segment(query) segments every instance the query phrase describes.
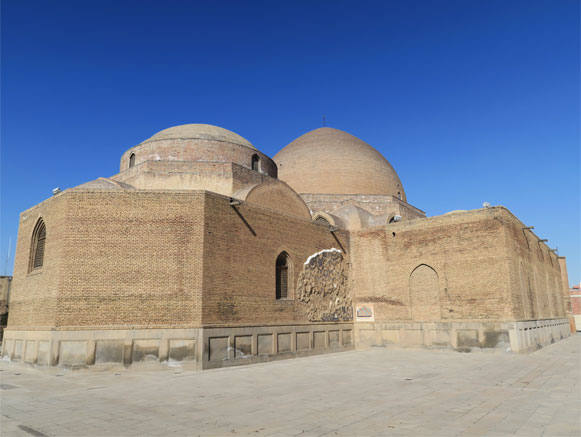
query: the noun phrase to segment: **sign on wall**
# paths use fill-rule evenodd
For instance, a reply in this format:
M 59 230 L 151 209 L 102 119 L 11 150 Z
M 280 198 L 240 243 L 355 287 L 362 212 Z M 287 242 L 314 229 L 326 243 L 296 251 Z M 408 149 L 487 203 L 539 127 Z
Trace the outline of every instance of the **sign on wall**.
M 356 304 L 356 321 L 361 322 L 374 322 L 374 304 Z

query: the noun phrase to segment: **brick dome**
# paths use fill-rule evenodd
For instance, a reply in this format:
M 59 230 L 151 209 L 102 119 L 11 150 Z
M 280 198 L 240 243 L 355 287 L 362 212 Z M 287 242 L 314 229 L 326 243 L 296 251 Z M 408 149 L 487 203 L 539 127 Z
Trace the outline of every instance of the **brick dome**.
M 331 128 L 320 128 L 302 135 L 284 148 L 273 158 L 278 167 L 278 177 L 299 193 L 332 194 L 391 195 L 406 200 L 404 189 L 396 172 L 387 160 L 375 149 L 363 141 L 343 131 Z
M 257 149 L 247 140 L 241 136 L 229 130 L 217 126 L 205 124 L 186 124 L 165 129 L 157 133 L 150 138 L 142 142 L 141 144 L 157 141 L 175 139 L 199 139 L 219 141 L 246 146 L 255 150 Z
M 277 175 L 276 167 L 273 161 L 254 147 L 250 142 L 241 136 L 229 130 L 216 126 L 204 124 L 185 124 L 163 130 L 125 152 L 121 159 L 121 171 L 151 161 L 212 163 L 211 162 L 236 164 L 273 177 Z

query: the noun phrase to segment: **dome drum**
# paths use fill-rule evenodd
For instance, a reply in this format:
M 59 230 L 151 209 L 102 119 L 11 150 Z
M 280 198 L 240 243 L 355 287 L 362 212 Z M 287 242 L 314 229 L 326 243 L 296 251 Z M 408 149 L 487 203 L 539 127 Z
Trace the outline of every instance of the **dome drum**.
M 123 171 L 148 161 L 212 162 L 219 162 L 234 163 L 269 176 L 277 178 L 277 167 L 270 158 L 259 151 L 249 142 L 240 136 L 228 130 L 214 126 L 193 124 L 170 128 L 156 134 L 147 140 L 125 152 L 121 159 L 120 170 Z
M 143 143 L 127 151 L 121 158 L 120 172 L 148 161 L 208 162 L 215 162 L 234 163 L 252 170 L 256 170 L 271 177 L 276 177 L 277 173 L 276 166 L 269 157 L 256 150 L 235 144 L 216 142 L 212 140 L 191 139 L 177 140 L 172 139 L 153 142 Z

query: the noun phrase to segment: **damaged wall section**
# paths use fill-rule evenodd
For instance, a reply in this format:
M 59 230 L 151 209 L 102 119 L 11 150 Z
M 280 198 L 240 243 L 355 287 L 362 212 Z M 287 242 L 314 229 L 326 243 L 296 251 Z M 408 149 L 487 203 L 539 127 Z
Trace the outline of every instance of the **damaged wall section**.
M 297 290 L 297 299 L 306 315 L 309 321 L 323 321 L 327 322 L 334 321 L 353 321 L 353 312 L 351 292 L 348 283 L 348 263 L 344 261 L 342 252 L 338 249 L 324 250 L 310 256 L 304 264 L 303 269 L 299 276 Z

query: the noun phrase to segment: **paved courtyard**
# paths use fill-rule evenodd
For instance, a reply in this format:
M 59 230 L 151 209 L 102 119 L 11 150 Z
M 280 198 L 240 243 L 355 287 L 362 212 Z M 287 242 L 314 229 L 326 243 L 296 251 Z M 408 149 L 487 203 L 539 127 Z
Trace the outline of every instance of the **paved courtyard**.
M 532 436 L 581 436 L 581 396 L 581 335 L 574 336 L 529 355 L 508 354 L 499 352 L 458 353 L 453 351 L 395 350 L 380 348 L 195 373 L 177 369 L 165 371 L 112 373 L 51 371 L 41 371 L 4 362 L 0 364 L 1 432 L 2 436 L 102 436 L 191 435 L 314 436 L 327 435 L 492 436 L 509 435 Z

